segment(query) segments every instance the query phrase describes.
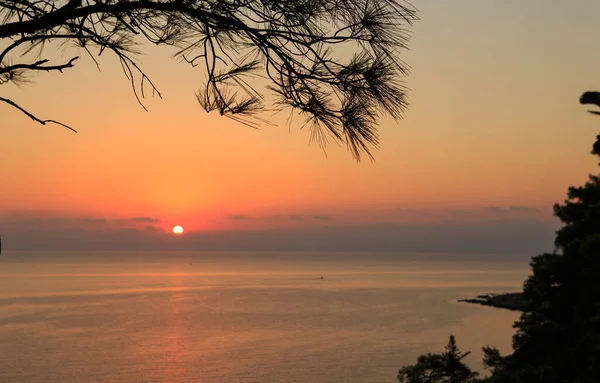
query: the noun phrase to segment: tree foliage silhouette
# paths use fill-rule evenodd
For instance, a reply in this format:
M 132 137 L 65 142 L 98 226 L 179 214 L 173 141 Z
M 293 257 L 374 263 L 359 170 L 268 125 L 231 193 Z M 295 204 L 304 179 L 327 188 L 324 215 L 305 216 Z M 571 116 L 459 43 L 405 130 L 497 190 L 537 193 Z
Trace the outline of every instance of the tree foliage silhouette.
M 556 234 L 554 252 L 533 257 L 531 263 L 532 275 L 524 282 L 524 294 L 531 303 L 531 310 L 522 314 L 519 321 L 515 323 L 516 332 L 513 338 L 513 354 L 503 357 L 496 348 L 484 347 L 484 363 L 493 373 L 480 382 L 499 383 L 586 383 L 598 382 L 600 378 L 600 176 L 590 174 L 588 183 L 580 187 L 570 187 L 564 204 L 554 204 L 554 215 L 565 224 Z M 600 92 L 585 92 L 580 99 L 580 103 L 600 106 Z M 600 156 L 597 141 L 591 153 Z M 467 379 L 459 382 L 471 382 Z
M 400 368 L 398 375 L 398 379 L 400 383 L 451 383 L 474 382 L 478 374 L 470 369 L 462 360 L 471 353 L 463 353 L 459 350 L 453 335 L 451 335 L 443 353 L 439 354 L 427 353 L 429 354 L 419 356 L 417 364 Z
M 275 99 L 270 103 L 274 111 L 288 106 L 303 116 L 311 127 L 311 138 L 324 146 L 330 137 L 345 143 L 358 160 L 363 153 L 370 155 L 370 147 L 378 145 L 376 122 L 385 112 L 398 120 L 407 106 L 406 90 L 401 81 L 408 68 L 399 58 L 399 52 L 407 47 L 408 33 L 407 29 L 417 18 L 415 8 L 402 0 L 33 0 L 7 0 L 0 3 L 0 84 L 23 82 L 39 71 L 64 71 L 74 66 L 79 56 L 75 54 L 56 64 L 47 57 L 49 44 L 56 43 L 78 48 L 91 56 L 109 51 L 118 58 L 140 104 L 148 90 L 161 97 L 160 91 L 135 59 L 147 43 L 176 47 L 176 56 L 193 66 L 199 65 L 208 78 L 196 96 L 206 112 L 214 111 L 255 127 L 260 120 L 256 114 L 265 109 L 265 90 L 253 83 L 252 78 L 264 78 Z M 0 96 L 0 101 L 18 109 L 37 122 L 44 124 L 58 121 L 40 119 L 12 100 Z

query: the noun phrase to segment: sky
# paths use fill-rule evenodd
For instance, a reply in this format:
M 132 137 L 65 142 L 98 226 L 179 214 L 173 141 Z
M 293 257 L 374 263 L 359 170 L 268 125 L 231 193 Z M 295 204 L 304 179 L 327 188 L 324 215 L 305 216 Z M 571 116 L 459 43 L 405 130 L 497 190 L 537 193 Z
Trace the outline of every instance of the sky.
M 102 57 L 100 73 L 89 58 L 82 58 L 73 70 L 36 76 L 34 84 L 19 88 L 5 84 L 0 92 L 45 118 L 57 119 L 79 130 L 77 134 L 56 126 L 40 126 L 10 107 L 0 106 L 0 231 L 6 249 L 144 248 L 314 250 L 456 251 L 461 252 L 531 252 L 552 250 L 553 231 L 559 226 L 552 214 L 552 204 L 564 200 L 567 187 L 584 183 L 589 173 L 596 172 L 597 160 L 589 154 L 600 124 L 600 119 L 588 114 L 578 101 L 581 92 L 600 89 L 600 51 L 598 47 L 600 2 L 593 0 L 564 1 L 550 0 L 464 0 L 452 2 L 414 0 L 420 19 L 413 27 L 410 48 L 402 57 L 412 68 L 408 78 L 410 108 L 399 123 L 384 117 L 379 124 L 381 147 L 373 152 L 376 160 L 357 163 L 343 145 L 329 144 L 325 154 L 318 146 L 309 144 L 310 133 L 298 121 L 287 127 L 284 115 L 263 115 L 275 123 L 255 130 L 215 114 L 206 114 L 194 98 L 203 78 L 202 70 L 173 60 L 169 49 L 149 49 L 142 59 L 144 69 L 163 93 L 163 99 L 146 98 L 147 113 L 137 103 L 117 61 Z M 187 232 L 179 238 L 169 234 L 173 225 L 182 225 Z

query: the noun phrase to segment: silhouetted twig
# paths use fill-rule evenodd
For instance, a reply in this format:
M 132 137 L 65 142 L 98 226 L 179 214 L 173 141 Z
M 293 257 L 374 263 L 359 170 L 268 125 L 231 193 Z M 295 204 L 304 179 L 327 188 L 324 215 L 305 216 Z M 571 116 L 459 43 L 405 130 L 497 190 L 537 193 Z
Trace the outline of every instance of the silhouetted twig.
M 2 97 L 0 97 L 0 101 L 8 104 L 19 110 L 30 118 L 34 121 L 39 123 L 43 125 L 50 123 L 62 126 L 76 133 L 76 130 L 63 123 L 53 120 L 43 120 L 37 117 L 13 101 Z

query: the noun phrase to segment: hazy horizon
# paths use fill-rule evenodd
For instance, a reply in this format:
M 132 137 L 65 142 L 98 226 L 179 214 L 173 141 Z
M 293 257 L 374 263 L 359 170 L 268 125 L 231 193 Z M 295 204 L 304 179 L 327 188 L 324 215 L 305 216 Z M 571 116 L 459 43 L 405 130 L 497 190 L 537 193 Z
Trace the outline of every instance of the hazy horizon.
M 271 229 L 254 229 L 186 232 L 180 236 L 175 236 L 168 230 L 155 226 L 160 220 L 147 217 L 137 217 L 129 220 L 81 219 L 77 220 L 57 219 L 0 222 L 0 232 L 3 237 L 3 249 L 8 250 L 96 250 L 204 250 L 323 251 L 346 251 L 464 253 L 528 254 L 532 256 L 540 252 L 553 250 L 553 235 L 558 226 L 556 222 L 527 219 L 503 220 L 467 223 L 457 222 L 433 223 L 384 223 L 365 225 L 342 225 L 334 223 L 327 226 L 312 226 Z

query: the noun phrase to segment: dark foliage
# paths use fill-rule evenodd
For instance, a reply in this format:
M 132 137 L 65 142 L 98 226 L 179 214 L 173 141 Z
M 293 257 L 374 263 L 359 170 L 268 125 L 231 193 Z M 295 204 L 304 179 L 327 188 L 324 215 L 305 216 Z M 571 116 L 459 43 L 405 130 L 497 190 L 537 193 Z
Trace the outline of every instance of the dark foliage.
M 595 105 L 600 107 L 600 92 L 592 91 L 586 91 L 588 92 L 584 92 L 580 98 L 580 103 L 586 105 L 586 104 L 590 104 Z M 587 111 L 590 113 L 598 115 L 600 114 L 600 112 L 596 111 Z
M 208 78 L 196 97 L 206 111 L 214 111 L 253 126 L 260 121 L 255 113 L 265 109 L 265 91 L 252 82 L 253 78 L 265 79 L 275 97 L 274 110 L 289 107 L 303 115 L 312 128 L 313 138 L 324 146 L 329 135 L 345 143 L 358 160 L 363 152 L 370 155 L 369 146 L 378 144 L 376 123 L 382 112 L 398 119 L 406 107 L 406 90 L 400 80 L 407 74 L 407 67 L 399 58 L 399 52 L 406 47 L 408 36 L 406 29 L 416 18 L 415 9 L 401 0 L 39 0 L 8 0 L 0 2 L 0 84 L 23 82 L 38 71 L 63 71 L 74 66 L 79 56 L 74 54 L 58 64 L 51 62 L 45 55 L 56 43 L 79 49 L 92 57 L 107 52 L 117 56 L 140 104 L 148 89 L 160 97 L 160 92 L 136 61 L 137 54 L 149 43 L 176 47 L 176 56 L 193 66 L 199 65 Z M 39 123 L 58 122 L 38 118 L 14 101 L 0 97 L 0 101 L 17 108 Z
M 451 383 L 474 382 L 478 374 L 471 371 L 469 367 L 461 361 L 471 353 L 462 353 L 458 348 L 454 336 L 451 335 L 444 352 L 440 354 L 428 354 L 420 356 L 416 365 L 406 366 L 400 369 L 398 375 L 398 379 L 400 383 Z

